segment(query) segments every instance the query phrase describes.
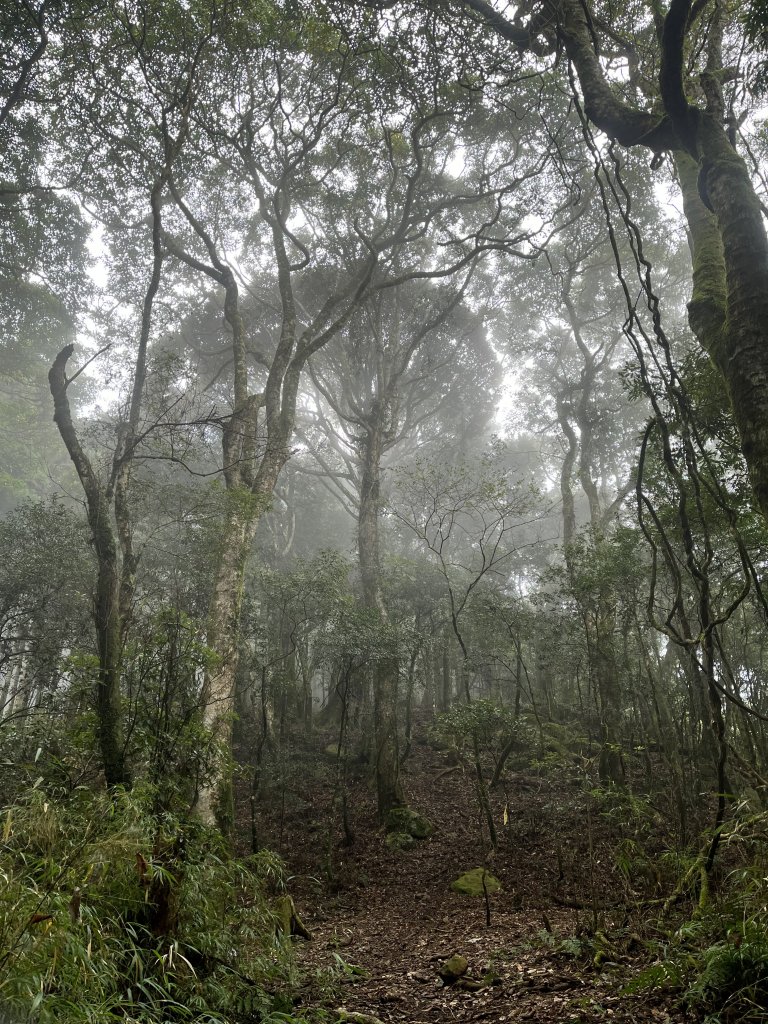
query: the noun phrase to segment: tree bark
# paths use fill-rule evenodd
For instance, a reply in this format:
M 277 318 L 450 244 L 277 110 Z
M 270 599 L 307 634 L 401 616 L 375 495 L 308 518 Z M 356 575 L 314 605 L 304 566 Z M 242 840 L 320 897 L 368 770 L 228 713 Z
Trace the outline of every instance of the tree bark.
M 381 591 L 379 526 L 380 518 L 380 478 L 384 439 L 382 409 L 375 402 L 366 431 L 363 453 L 358 524 L 358 545 L 363 605 L 383 627 L 389 622 Z M 374 704 L 374 725 L 375 763 L 378 809 L 380 817 L 384 819 L 388 811 L 405 803 L 400 778 L 400 766 L 397 703 L 399 683 L 399 670 L 397 658 L 387 655 L 380 656 L 373 662 L 372 677 Z
M 67 345 L 57 356 L 49 372 L 49 383 L 54 402 L 54 420 L 77 472 L 86 497 L 87 514 L 97 561 L 97 581 L 93 608 L 99 663 L 96 691 L 97 731 L 107 787 L 129 785 L 130 779 L 125 762 L 120 681 L 123 632 L 120 613 L 120 562 L 119 549 L 113 524 L 111 503 L 106 489 L 98 478 L 79 440 L 72 418 L 67 393 L 66 365 L 74 350 L 74 345 Z
M 206 669 L 201 696 L 201 721 L 209 736 L 212 746 L 208 776 L 198 785 L 195 803 L 195 813 L 206 824 L 219 827 L 226 835 L 231 832 L 234 819 L 231 760 L 231 749 L 237 672 L 239 663 L 239 626 L 246 563 L 263 504 L 247 490 L 230 490 L 227 495 L 228 507 L 220 538 L 220 553 L 208 615 L 207 644 L 215 654 L 215 662 Z

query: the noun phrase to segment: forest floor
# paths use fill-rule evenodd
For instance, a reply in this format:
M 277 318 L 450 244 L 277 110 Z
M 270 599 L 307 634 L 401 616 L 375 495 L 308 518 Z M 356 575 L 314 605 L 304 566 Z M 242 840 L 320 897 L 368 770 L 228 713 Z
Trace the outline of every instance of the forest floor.
M 335 787 L 336 768 L 330 756 L 318 771 L 316 753 L 293 751 L 279 778 L 273 775 L 263 805 L 280 808 L 259 821 L 261 842 L 286 858 L 290 891 L 313 940 L 297 942 L 297 958 L 310 979 L 336 974 L 342 992 L 314 981 L 305 988 L 303 1004 L 361 1013 L 387 1024 L 436 1024 L 440 1022 L 567 1022 L 573 1024 L 614 1021 L 624 1024 L 675 1024 L 693 1019 L 672 1001 L 647 991 L 633 996 L 623 991 L 628 982 L 657 958 L 653 941 L 661 911 L 647 878 L 629 878 L 617 865 L 617 849 L 632 849 L 631 825 L 601 811 L 580 768 L 575 764 L 542 775 L 516 768 L 493 796 L 500 843 L 492 855 L 480 823 L 471 773 L 426 742 L 426 735 L 417 731 L 402 776 L 408 802 L 434 824 L 434 833 L 409 852 L 389 851 L 377 815 L 369 771 L 363 767 L 348 782 L 348 810 L 355 843 L 342 847 Z M 501 891 L 487 897 L 456 894 L 449 886 L 460 873 L 483 866 L 501 882 Z M 438 976 L 441 964 L 456 953 L 469 961 L 468 976 L 489 983 L 476 992 L 443 985 Z

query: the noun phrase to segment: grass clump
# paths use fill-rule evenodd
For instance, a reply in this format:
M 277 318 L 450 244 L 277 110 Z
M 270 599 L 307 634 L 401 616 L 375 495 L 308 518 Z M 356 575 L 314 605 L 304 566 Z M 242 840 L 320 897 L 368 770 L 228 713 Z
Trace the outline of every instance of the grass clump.
M 172 1024 L 177 1021 L 219 1024 L 268 1017 L 273 1011 L 290 1009 L 295 982 L 289 951 L 275 943 L 275 922 L 268 891 L 281 883 L 281 863 L 267 853 L 243 863 L 230 856 L 219 835 L 194 821 L 151 812 L 152 795 L 138 791 L 109 796 L 82 789 L 61 800 L 36 787 L 4 812 L 0 821 L 0 1010 L 12 1019 L 93 1024 Z

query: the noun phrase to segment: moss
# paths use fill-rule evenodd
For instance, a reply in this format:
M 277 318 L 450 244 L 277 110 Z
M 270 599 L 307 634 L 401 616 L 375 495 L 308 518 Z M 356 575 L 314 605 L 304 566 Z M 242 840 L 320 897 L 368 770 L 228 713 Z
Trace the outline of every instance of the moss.
M 547 722 L 542 725 L 545 749 L 567 759 L 573 754 L 579 754 L 588 744 L 588 740 L 574 731 L 570 727 L 554 722 Z
M 293 914 L 293 902 L 291 898 L 287 896 L 281 896 L 276 899 L 275 904 L 275 914 L 277 919 L 276 926 L 278 931 L 285 937 L 290 937 L 292 931 L 291 926 L 291 922 Z
M 473 896 L 484 895 L 483 875 L 485 884 L 485 890 L 490 894 L 501 891 L 501 882 L 481 866 L 461 875 L 451 885 L 451 889 L 455 892 Z
M 405 833 L 418 840 L 423 840 L 430 836 L 434 830 L 432 825 L 425 817 L 408 807 L 394 807 L 386 814 L 385 825 L 387 833 Z
M 726 272 L 721 235 L 715 218 L 701 200 L 700 184 L 706 187 L 707 175 L 690 156 L 681 152 L 675 154 L 675 163 L 678 173 L 689 231 L 692 252 L 693 292 L 688 308 L 690 326 L 721 373 L 725 374 L 727 370 L 723 330 L 726 312 Z
M 293 936 L 298 936 L 310 941 L 312 936 L 304 924 L 296 909 L 293 899 L 286 893 L 275 900 L 274 908 L 276 917 L 276 930 L 278 935 L 286 940 Z
M 408 833 L 396 831 L 388 834 L 386 838 L 386 845 L 391 850 L 403 851 L 411 849 L 416 845 L 418 841 L 415 837 Z
M 343 1008 L 339 1008 L 335 1011 L 337 1024 L 382 1024 L 381 1020 L 375 1016 L 354 1011 L 348 1011 Z
M 458 954 L 454 954 L 451 958 L 444 962 L 439 971 L 439 975 L 445 985 L 451 985 L 466 974 L 468 969 L 468 962 L 466 958 Z

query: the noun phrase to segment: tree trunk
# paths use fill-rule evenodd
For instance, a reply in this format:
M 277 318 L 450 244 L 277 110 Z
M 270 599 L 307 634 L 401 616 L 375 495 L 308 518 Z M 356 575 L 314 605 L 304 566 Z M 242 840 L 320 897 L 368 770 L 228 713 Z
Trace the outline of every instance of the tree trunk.
M 107 489 L 98 478 L 79 439 L 72 418 L 67 393 L 66 365 L 74 350 L 74 345 L 67 345 L 57 356 L 49 372 L 49 384 L 54 403 L 54 420 L 77 472 L 85 494 L 88 519 L 97 562 L 97 584 L 94 599 L 94 617 L 99 663 L 96 691 L 97 731 L 107 787 L 129 785 L 130 779 L 125 762 L 120 683 L 123 630 L 121 619 L 120 585 L 121 571 L 119 548 L 113 523 L 111 500 Z
M 591 658 L 599 702 L 601 737 L 601 749 L 599 763 L 599 778 L 603 785 L 621 785 L 624 780 L 624 769 L 620 742 L 621 730 L 621 693 L 615 647 L 615 613 L 611 594 L 601 588 L 593 624 L 594 634 L 591 649 Z
M 381 594 L 379 535 L 380 497 L 380 478 L 383 438 L 379 409 L 376 405 L 371 415 L 364 445 L 358 526 L 358 544 L 363 604 L 378 620 L 382 626 L 387 624 L 388 618 Z M 400 780 L 400 767 L 397 704 L 399 680 L 398 660 L 388 654 L 375 659 L 372 674 L 374 705 L 374 733 L 376 784 L 379 816 L 383 819 L 389 810 L 405 803 Z
M 94 529 L 93 536 L 98 562 L 97 586 L 94 604 L 94 616 L 99 657 L 99 672 L 96 695 L 98 737 L 107 786 L 127 785 L 130 781 L 125 764 L 121 692 L 120 688 L 123 632 L 120 611 L 120 569 L 117 548 L 109 521 L 109 511 L 104 501 L 99 516 L 99 525 Z
M 241 489 L 228 491 L 229 506 L 221 534 L 219 559 L 208 616 L 207 644 L 216 655 L 215 663 L 206 669 L 201 696 L 202 723 L 211 738 L 211 761 L 205 778 L 199 785 L 195 803 L 196 814 L 207 825 L 217 825 L 225 834 L 230 833 L 234 818 L 231 761 L 231 747 L 239 648 L 239 624 L 246 562 L 264 503 L 259 497 Z
M 726 127 L 722 87 L 723 80 L 722 41 L 726 12 L 721 0 L 712 3 L 706 42 L 707 69 L 693 82 L 687 80 L 689 38 L 703 6 L 690 0 L 671 0 L 664 17 L 660 51 L 653 55 L 655 69 L 659 69 L 660 99 L 653 110 L 639 109 L 626 102 L 620 85 L 608 79 L 600 55 L 599 32 L 587 0 L 559 0 L 535 5 L 527 26 L 509 20 L 486 0 L 463 0 L 464 4 L 481 15 L 489 27 L 520 51 L 553 52 L 562 45 L 577 74 L 585 116 L 609 138 L 626 147 L 643 147 L 655 153 L 673 152 L 680 174 L 693 256 L 693 293 L 689 309 L 690 326 L 720 372 L 726 383 L 754 493 L 763 515 L 768 519 L 768 242 L 761 206 L 745 163 L 730 140 Z M 687 96 L 704 97 L 704 106 L 692 106 Z
M 440 697 L 440 711 L 444 712 L 450 709 L 452 702 L 452 676 L 450 652 L 450 641 L 448 635 L 443 638 L 442 661 L 442 671 Z
M 645 145 L 659 152 L 672 149 L 679 172 L 693 256 L 693 293 L 689 309 L 690 326 L 721 373 L 726 384 L 755 496 L 764 516 L 768 517 L 768 242 L 760 204 L 745 163 L 732 144 L 724 126 L 721 39 L 723 11 L 720 4 L 715 2 L 708 38 L 707 70 L 700 76 L 707 109 L 691 106 L 686 95 L 684 50 L 693 0 L 672 0 L 663 27 L 660 84 L 665 118 L 634 111 L 618 100 L 605 79 L 592 43 L 593 33 L 586 5 L 578 0 L 565 0 L 563 25 L 566 50 L 577 69 L 588 116 L 601 129 L 624 145 Z

